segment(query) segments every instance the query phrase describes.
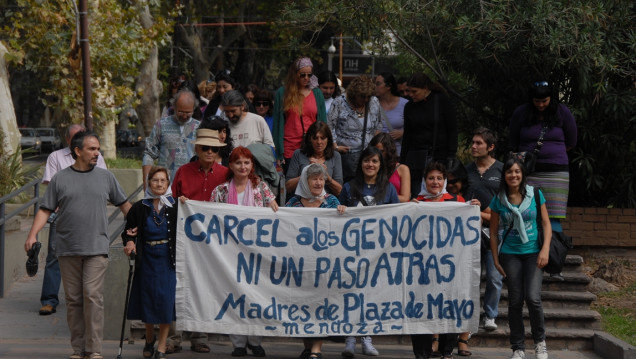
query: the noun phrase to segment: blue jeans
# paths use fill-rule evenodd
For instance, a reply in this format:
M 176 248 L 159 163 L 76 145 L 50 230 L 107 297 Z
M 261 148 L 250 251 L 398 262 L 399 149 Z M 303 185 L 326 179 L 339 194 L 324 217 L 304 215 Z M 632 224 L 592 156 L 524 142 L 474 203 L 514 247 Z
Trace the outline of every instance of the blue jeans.
M 50 223 L 48 245 L 48 251 L 46 259 L 46 263 L 43 281 L 40 301 L 42 306 L 49 304 L 55 309 L 59 303 L 58 295 L 61 282 L 61 275 L 58 260 L 56 254 L 56 222 Z
M 486 286 L 483 300 L 484 302 L 484 307 L 485 316 L 492 319 L 496 318 L 498 314 L 498 307 L 502 286 L 502 276 L 496 268 L 495 269 L 492 253 L 489 249 L 483 252 L 483 260 L 486 273 Z
M 524 300 L 528 308 L 530 320 L 532 337 L 535 344 L 545 340 L 545 335 L 544 316 L 541 299 L 541 291 L 543 274 L 543 270 L 537 267 L 536 260 L 537 262 L 538 253 L 524 255 L 504 254 L 500 254 L 500 262 L 506 274 L 506 283 L 508 288 L 510 341 L 512 350 L 525 350 L 525 332 L 522 312 Z

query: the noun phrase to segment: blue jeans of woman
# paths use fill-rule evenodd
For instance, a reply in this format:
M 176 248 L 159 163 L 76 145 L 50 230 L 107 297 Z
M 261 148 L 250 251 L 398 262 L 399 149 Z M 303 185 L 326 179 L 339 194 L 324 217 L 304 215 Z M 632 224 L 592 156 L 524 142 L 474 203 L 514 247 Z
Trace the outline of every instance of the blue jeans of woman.
M 525 331 L 522 311 L 524 302 L 526 303 L 529 313 L 532 337 L 535 344 L 545 340 L 545 335 L 544 316 L 541 299 L 541 293 L 543 270 L 537 267 L 537 261 L 538 253 L 520 255 L 512 254 L 500 254 L 500 262 L 506 274 L 506 282 L 508 289 L 508 317 L 510 332 L 510 341 L 512 350 L 525 350 L 524 337 L 525 339 Z

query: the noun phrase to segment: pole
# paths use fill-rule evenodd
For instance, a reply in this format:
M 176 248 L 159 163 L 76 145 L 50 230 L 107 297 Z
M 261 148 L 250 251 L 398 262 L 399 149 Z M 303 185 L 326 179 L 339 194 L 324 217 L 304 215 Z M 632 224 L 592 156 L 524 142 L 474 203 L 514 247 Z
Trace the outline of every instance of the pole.
M 87 0 L 79 0 L 80 30 L 80 43 L 82 55 L 82 67 L 84 112 L 84 117 L 85 127 L 89 130 L 93 130 L 92 106 L 91 87 L 91 76 L 90 53 L 88 34 L 88 19 Z
M 341 32 L 339 42 L 339 78 L 341 82 L 341 86 L 344 86 L 343 71 L 343 36 Z

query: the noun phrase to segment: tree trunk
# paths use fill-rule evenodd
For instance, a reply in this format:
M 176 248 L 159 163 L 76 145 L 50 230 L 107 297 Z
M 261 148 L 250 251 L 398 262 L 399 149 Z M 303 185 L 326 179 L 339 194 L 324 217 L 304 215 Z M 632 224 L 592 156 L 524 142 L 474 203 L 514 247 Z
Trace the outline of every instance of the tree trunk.
M 161 115 L 160 102 L 160 97 L 163 91 L 163 87 L 161 83 L 158 79 L 158 50 L 156 46 L 149 52 L 148 58 L 142 63 L 135 87 L 137 92 L 140 97 L 140 101 L 136 109 L 139 119 L 139 123 L 142 127 L 137 131 L 145 137 L 149 136 L 153 126 L 159 119 Z M 153 21 L 149 9 L 147 5 L 143 5 L 139 12 L 140 22 L 144 28 L 150 28 Z
M 7 50 L 5 46 L 0 41 L 0 120 L 0 130 L 4 135 L 4 140 L 2 144 L 5 154 L 9 156 L 16 152 L 17 149 L 20 142 L 20 134 L 18 128 L 11 94 L 9 84 L 9 79 L 5 57 Z

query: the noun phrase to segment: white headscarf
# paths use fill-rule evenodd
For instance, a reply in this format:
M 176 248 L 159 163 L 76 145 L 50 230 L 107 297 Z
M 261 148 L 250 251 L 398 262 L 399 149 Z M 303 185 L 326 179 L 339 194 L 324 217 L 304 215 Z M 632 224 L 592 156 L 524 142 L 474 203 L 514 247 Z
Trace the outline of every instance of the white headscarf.
M 317 196 L 313 196 L 310 189 L 308 182 L 308 177 L 307 173 L 309 168 L 315 166 L 320 167 L 323 177 L 325 174 L 324 168 L 319 164 L 315 163 L 304 167 L 301 173 L 298 184 L 296 188 L 295 194 L 301 197 L 309 200 L 309 202 L 317 201 L 324 202 L 326 201 L 325 196 L 326 196 L 326 192 L 323 187 L 321 194 Z
M 423 180 L 421 184 L 421 190 L 418 196 L 422 196 L 427 199 L 434 199 L 438 198 L 442 196 L 446 193 L 448 193 L 446 189 L 447 183 L 447 179 L 444 180 L 443 189 L 440 193 L 436 194 L 429 193 L 426 188 L 426 182 L 424 177 Z
M 172 207 L 173 204 L 172 199 L 172 193 L 171 189 L 170 182 L 168 182 L 168 186 L 166 192 L 162 195 L 157 195 L 152 192 L 149 185 L 147 187 L 144 194 L 144 199 L 154 200 L 155 199 L 160 199 L 159 209 L 160 208 L 161 209 L 163 205 L 164 205 L 168 207 Z M 149 183 L 150 179 L 149 180 L 148 178 L 147 183 Z

